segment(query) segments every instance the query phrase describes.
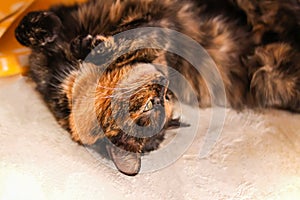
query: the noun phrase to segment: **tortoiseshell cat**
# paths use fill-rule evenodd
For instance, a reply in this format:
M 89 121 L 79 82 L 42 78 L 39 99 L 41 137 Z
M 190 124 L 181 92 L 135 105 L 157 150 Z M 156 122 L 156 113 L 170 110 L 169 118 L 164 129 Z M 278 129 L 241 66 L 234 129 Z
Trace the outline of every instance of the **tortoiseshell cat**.
M 99 50 L 92 50 L 100 43 L 109 51 L 123 51 L 125 47 L 121 40 L 115 41 L 112 36 L 127 30 L 144 27 L 158 27 L 171 29 L 183 33 L 202 45 L 215 62 L 224 83 L 228 105 L 235 109 L 241 109 L 245 107 L 273 107 L 300 112 L 300 21 L 299 2 L 291 0 L 173 0 L 91 0 L 85 3 L 68 6 L 63 5 L 55 6 L 47 10 L 28 13 L 22 20 L 16 30 L 16 38 L 22 44 L 32 49 L 29 76 L 37 83 L 37 88 L 60 124 L 70 132 L 74 140 L 84 145 L 93 145 L 105 136 L 120 149 L 107 144 L 106 149 L 118 169 L 125 174 L 134 175 L 139 172 L 141 153 L 148 152 L 157 149 L 164 137 L 164 132 L 167 128 L 180 126 L 179 119 L 173 119 L 173 108 L 176 97 L 168 88 L 170 81 L 168 73 L 160 68 L 160 64 L 167 65 L 179 71 L 189 82 L 196 93 L 200 108 L 212 105 L 210 94 L 203 77 L 183 58 L 163 50 L 147 48 L 136 50 L 129 48 L 129 53 L 119 56 L 113 55 L 114 61 L 103 71 L 106 56 L 102 56 Z M 167 38 L 163 38 L 155 32 L 146 38 L 141 35 L 135 35 L 136 40 L 150 40 L 157 43 L 168 44 Z M 89 53 L 100 56 L 100 60 L 89 62 L 83 61 Z M 183 88 L 181 96 L 188 101 L 190 93 Z M 128 44 L 134 47 L 135 41 Z

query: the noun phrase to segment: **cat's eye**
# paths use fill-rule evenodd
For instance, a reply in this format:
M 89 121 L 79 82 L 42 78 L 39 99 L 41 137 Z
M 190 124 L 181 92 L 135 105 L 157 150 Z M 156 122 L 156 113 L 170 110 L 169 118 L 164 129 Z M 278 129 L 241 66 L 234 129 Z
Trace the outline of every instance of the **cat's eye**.
M 153 104 L 151 100 L 149 101 L 148 102 L 145 107 L 143 111 L 145 112 L 149 111 L 153 109 Z

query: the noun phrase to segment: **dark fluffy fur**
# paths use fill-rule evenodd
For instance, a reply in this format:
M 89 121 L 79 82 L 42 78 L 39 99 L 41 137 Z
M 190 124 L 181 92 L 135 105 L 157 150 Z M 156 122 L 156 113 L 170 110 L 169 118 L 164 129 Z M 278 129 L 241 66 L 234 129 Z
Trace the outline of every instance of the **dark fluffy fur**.
M 172 29 L 187 35 L 203 46 L 215 62 L 224 82 L 228 105 L 235 109 L 241 109 L 245 107 L 274 107 L 298 112 L 300 105 L 300 22 L 299 1 L 284 0 L 162 0 L 91 0 L 86 3 L 70 6 L 59 5 L 44 11 L 32 12 L 25 16 L 16 30 L 16 37 L 20 43 L 31 48 L 29 76 L 37 83 L 37 89 L 42 95 L 57 119 L 63 127 L 70 131 L 74 140 L 87 145 L 92 145 L 99 139 L 103 137 L 102 131 L 116 145 L 126 150 L 139 153 L 157 149 L 163 138 L 163 132 L 159 132 L 157 137 L 153 136 L 149 139 L 132 137 L 120 130 L 116 121 L 120 120 L 130 127 L 131 123 L 120 117 L 115 120 L 111 120 L 111 97 L 104 101 L 99 97 L 112 95 L 112 91 L 98 87 L 95 108 L 97 116 L 97 123 L 90 116 L 79 116 L 84 125 L 77 127 L 71 108 L 85 106 L 82 102 L 75 101 L 73 96 L 74 91 L 83 96 L 85 91 L 79 88 L 85 87 L 92 80 L 101 79 L 100 84 L 107 87 L 114 88 L 119 81 L 134 68 L 144 63 L 157 64 L 166 64 L 177 70 L 186 77 L 196 92 L 200 107 L 211 106 L 210 94 L 203 78 L 187 61 L 180 57 L 161 50 L 151 49 L 145 49 L 131 52 L 115 59 L 102 78 L 97 76 L 94 70 L 96 65 L 101 68 L 102 61 L 88 65 L 81 62 L 99 43 L 104 43 L 106 47 L 116 50 L 122 50 L 122 44 L 112 40 L 111 36 L 133 28 L 146 27 L 159 27 Z M 149 84 L 142 85 L 146 93 L 137 92 L 130 100 L 132 106 L 131 117 L 135 123 L 145 126 L 167 128 L 172 125 L 178 126 L 179 122 L 172 119 L 172 100 L 167 99 L 168 90 L 151 82 L 155 79 L 150 77 Z M 139 111 L 147 102 L 144 97 L 148 95 L 152 99 L 161 97 L 156 106 L 162 107 L 149 116 Z M 165 39 L 153 34 L 150 39 L 154 42 L 168 44 Z M 116 163 L 121 154 L 111 150 L 111 155 Z M 188 102 L 190 93 L 185 90 L 181 95 Z M 157 72 L 162 79 L 168 80 L 168 73 L 162 74 Z M 148 121 L 151 117 L 160 123 L 152 124 Z M 139 170 L 135 168 L 124 173 L 132 174 Z M 94 123 L 100 124 L 101 130 L 95 129 Z M 124 172 L 122 166 L 116 164 L 119 169 Z M 90 69 L 82 71 L 83 66 Z M 185 86 L 178 84 L 184 90 Z M 117 109 L 122 111 L 122 106 Z

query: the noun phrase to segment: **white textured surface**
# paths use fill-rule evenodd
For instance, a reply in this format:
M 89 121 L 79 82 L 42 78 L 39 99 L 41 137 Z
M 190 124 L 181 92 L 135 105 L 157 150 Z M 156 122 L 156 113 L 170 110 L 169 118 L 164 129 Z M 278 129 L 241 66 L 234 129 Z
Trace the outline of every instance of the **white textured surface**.
M 228 109 L 223 133 L 207 158 L 199 159 L 199 154 L 210 117 L 210 109 L 201 110 L 201 122 L 200 129 L 192 145 L 179 160 L 170 166 L 156 172 L 141 174 L 135 177 L 127 177 L 97 161 L 82 147 L 72 142 L 68 134 L 57 125 L 54 119 L 30 84 L 22 78 L 0 79 L 0 199 L 121 199 L 213 199 L 265 199 L 269 200 L 278 199 L 300 199 L 300 115 L 274 110 L 259 114 L 252 111 L 246 111 L 240 114 Z

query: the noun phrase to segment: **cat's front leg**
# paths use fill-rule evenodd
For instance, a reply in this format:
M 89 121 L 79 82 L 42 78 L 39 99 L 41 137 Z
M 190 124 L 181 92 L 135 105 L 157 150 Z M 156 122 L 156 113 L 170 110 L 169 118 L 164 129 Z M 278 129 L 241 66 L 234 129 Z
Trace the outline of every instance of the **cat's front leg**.
M 62 26 L 61 20 L 53 12 L 43 11 L 39 11 L 35 12 L 31 12 L 26 15 L 22 20 L 16 29 L 15 32 L 16 39 L 23 45 L 32 48 L 42 47 L 45 46 L 50 43 L 53 43 L 58 36 Z

